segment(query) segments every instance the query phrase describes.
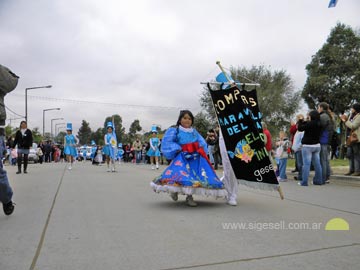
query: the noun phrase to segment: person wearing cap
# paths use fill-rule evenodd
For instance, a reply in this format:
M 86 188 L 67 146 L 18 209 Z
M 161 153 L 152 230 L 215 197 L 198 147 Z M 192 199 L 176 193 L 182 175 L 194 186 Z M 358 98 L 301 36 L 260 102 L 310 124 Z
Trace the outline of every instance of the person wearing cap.
M 76 143 L 76 139 L 74 135 L 72 133 L 72 123 L 67 123 L 66 131 L 67 133 L 64 138 L 64 153 L 69 164 L 68 170 L 69 169 L 71 171 L 74 160 L 77 156 Z
M 23 161 L 24 174 L 28 173 L 27 172 L 28 158 L 29 152 L 33 142 L 33 138 L 31 130 L 27 128 L 27 122 L 25 121 L 21 121 L 20 125 L 20 129 L 16 132 L 15 139 L 13 145 L 13 149 L 17 144 L 17 149 L 18 159 L 17 157 L 18 170 L 15 174 L 21 174 L 21 167 Z
M 114 131 L 114 126 L 112 122 L 108 122 L 107 125 L 107 132 L 104 137 L 105 147 L 104 145 L 103 151 L 106 157 L 107 169 L 108 172 L 115 172 L 115 162 L 116 154 L 117 140 Z M 112 165 L 111 170 L 110 167 L 110 160 Z
M 360 176 L 360 120 L 360 104 L 356 102 L 351 109 L 351 113 L 349 119 L 344 113 L 340 118 L 345 124 L 348 129 L 350 129 L 349 136 L 352 136 L 353 138 L 357 138 L 357 142 L 356 139 L 349 143 L 347 152 L 347 156 L 349 160 L 349 172 L 344 175 Z
M 156 169 L 159 169 L 159 159 L 160 155 L 159 144 L 160 142 L 158 136 L 157 138 L 157 133 L 156 126 L 152 126 L 152 131 L 151 129 L 152 135 L 152 136 L 149 141 L 150 147 L 147 153 L 147 154 L 150 158 L 151 167 L 154 171 L 156 164 Z

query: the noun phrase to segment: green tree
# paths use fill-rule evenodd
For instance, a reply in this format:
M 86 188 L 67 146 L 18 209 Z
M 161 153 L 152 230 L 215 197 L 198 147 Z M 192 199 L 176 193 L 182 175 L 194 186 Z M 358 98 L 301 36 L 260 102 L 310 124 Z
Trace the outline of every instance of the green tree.
M 205 113 L 204 112 L 200 112 L 194 116 L 194 120 L 193 127 L 205 138 L 208 131 L 212 126 L 210 122 L 207 118 Z
M 140 122 L 137 118 L 136 121 L 135 119 L 131 125 L 130 124 L 129 133 L 127 134 L 128 136 L 128 138 L 132 143 L 135 139 L 136 133 L 141 131 L 142 129 L 141 125 L 140 127 Z
M 122 119 L 120 115 L 116 114 L 106 118 L 104 123 L 103 134 L 105 134 L 107 133 L 107 129 L 106 128 L 108 122 L 110 122 L 114 121 L 116 135 L 117 137 L 117 141 L 120 142 L 121 142 L 121 137 L 122 139 L 125 133 L 125 129 L 122 124 Z
M 94 132 L 92 132 L 90 137 L 90 141 L 93 140 L 94 140 L 97 145 L 103 145 L 104 143 L 104 135 L 103 128 L 99 128 Z
M 90 144 L 91 133 L 92 133 L 90 126 L 89 128 L 89 123 L 84 120 L 82 120 L 82 124 L 78 132 L 77 138 L 79 139 L 79 144 L 81 145 Z
M 38 127 L 35 127 L 32 131 L 33 138 L 33 142 L 37 143 L 38 145 L 43 139 L 43 138 L 40 132 Z
M 6 137 L 13 136 L 14 134 L 14 130 L 10 125 L 10 124 L 6 126 L 5 129 L 5 135 Z
M 246 83 L 250 81 L 259 83 L 261 85 L 256 87 L 258 100 L 259 108 L 263 116 L 262 120 L 266 122 L 271 133 L 273 134 L 279 130 L 287 130 L 289 127 L 291 119 L 299 108 L 299 102 L 301 98 L 299 91 L 295 91 L 293 81 L 290 75 L 283 70 L 277 70 L 273 71 L 268 67 L 262 66 L 253 66 L 249 69 L 245 67 L 231 68 L 230 70 L 232 78 L 241 82 Z M 200 103 L 207 115 L 206 116 L 213 127 L 217 121 L 215 113 L 208 88 L 206 86 L 200 98 Z M 253 89 L 255 87 L 247 86 L 245 90 Z
M 59 144 L 64 144 L 64 137 L 65 137 L 67 133 L 64 131 L 60 131 L 54 139 L 55 142 Z
M 312 58 L 311 63 L 306 66 L 308 76 L 303 90 L 302 95 L 309 108 L 314 108 L 320 102 L 324 101 L 330 104 L 335 114 L 340 114 L 350 108 L 352 104 L 359 102 L 360 90 L 360 37 L 351 27 L 338 23 L 332 30 L 326 42 L 322 47 Z

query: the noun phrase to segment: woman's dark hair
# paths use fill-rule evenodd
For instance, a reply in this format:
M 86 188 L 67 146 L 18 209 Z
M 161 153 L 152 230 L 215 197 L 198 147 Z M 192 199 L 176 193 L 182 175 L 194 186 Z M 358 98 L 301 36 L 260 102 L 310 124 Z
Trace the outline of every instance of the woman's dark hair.
M 352 107 L 358 114 L 360 111 L 360 104 L 358 103 L 354 104 Z
M 27 126 L 27 122 L 24 120 L 20 122 L 20 128 L 22 124 L 25 123 Z
M 309 116 L 311 117 L 311 120 L 320 120 L 320 115 L 318 111 L 317 110 L 313 110 L 309 112 Z
M 181 110 L 177 121 L 176 126 L 180 126 L 181 119 L 185 116 L 184 115 L 188 114 L 190 117 L 192 121 L 192 125 L 194 122 L 194 117 L 191 111 L 187 110 Z

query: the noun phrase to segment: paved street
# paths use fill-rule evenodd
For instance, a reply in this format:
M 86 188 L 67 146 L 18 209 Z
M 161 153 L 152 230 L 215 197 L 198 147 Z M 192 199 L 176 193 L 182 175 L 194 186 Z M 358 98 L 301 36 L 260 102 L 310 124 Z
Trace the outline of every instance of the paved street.
M 106 166 L 94 166 L 89 163 L 76 163 L 72 171 L 67 171 L 65 163 L 51 164 L 31 164 L 27 175 L 15 175 L 16 167 L 6 166 L 14 192 L 15 212 L 11 217 L 0 214 L 0 270 L 45 269 L 84 269 L 88 270 L 111 269 L 255 269 L 327 269 L 358 269 L 360 262 L 360 187 L 356 184 L 340 184 L 340 180 L 324 186 L 299 187 L 295 181 L 281 183 L 286 198 L 282 202 L 277 193 L 254 190 L 240 186 L 237 208 L 228 205 L 221 199 L 195 197 L 199 207 L 191 208 L 184 203 L 184 197 L 180 197 L 178 202 L 173 202 L 167 194 L 156 194 L 149 188 L 149 181 L 161 172 L 153 171 L 146 165 L 122 164 L 116 173 L 106 173 Z M 326 223 L 333 218 L 341 218 L 349 222 L 350 230 L 346 231 L 325 230 Z

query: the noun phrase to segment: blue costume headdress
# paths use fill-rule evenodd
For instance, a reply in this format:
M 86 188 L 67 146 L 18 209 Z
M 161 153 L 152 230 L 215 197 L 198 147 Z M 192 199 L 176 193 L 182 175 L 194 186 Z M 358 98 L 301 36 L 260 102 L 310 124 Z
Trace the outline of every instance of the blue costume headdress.
M 113 123 L 109 121 L 107 124 L 106 128 L 112 127 L 110 128 L 114 129 Z
M 158 133 L 157 128 L 156 124 L 155 126 L 154 124 L 151 129 L 151 133 Z
M 66 130 L 71 130 L 72 132 L 72 123 L 67 123 Z

